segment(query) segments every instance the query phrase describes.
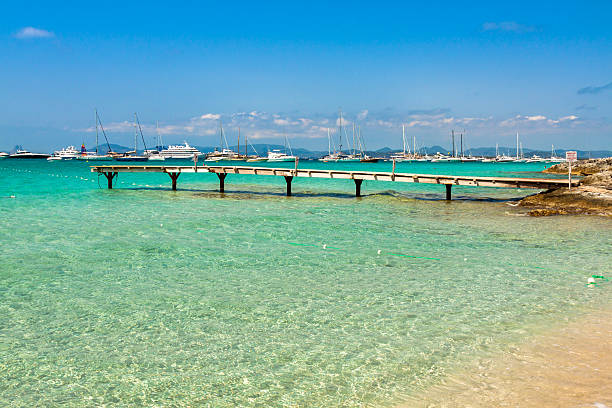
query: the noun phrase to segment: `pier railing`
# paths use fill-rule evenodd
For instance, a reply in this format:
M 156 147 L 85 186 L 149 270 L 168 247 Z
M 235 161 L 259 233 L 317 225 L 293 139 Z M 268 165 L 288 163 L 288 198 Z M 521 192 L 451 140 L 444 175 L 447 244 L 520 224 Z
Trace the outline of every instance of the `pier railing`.
M 569 182 L 565 179 L 535 178 L 494 177 L 482 176 L 446 175 L 400 173 L 390 172 L 383 172 L 340 170 L 254 167 L 242 166 L 153 166 L 106 165 L 102 166 L 92 166 L 90 171 L 106 175 L 109 190 L 113 187 L 113 180 L 119 172 L 142 173 L 165 173 L 169 175 L 172 181 L 172 189 L 176 191 L 177 179 L 181 173 L 215 173 L 219 179 L 219 191 L 224 192 L 225 178 L 229 174 L 284 177 L 287 188 L 287 195 L 291 196 L 291 184 L 294 177 L 320 178 L 353 180 L 355 184 L 355 193 L 357 197 L 361 196 L 361 185 L 364 180 L 415 183 L 437 184 L 444 185 L 446 189 L 446 199 L 450 201 L 452 186 L 467 186 L 513 188 L 554 189 L 570 185 L 578 186 L 581 181 L 575 180 Z

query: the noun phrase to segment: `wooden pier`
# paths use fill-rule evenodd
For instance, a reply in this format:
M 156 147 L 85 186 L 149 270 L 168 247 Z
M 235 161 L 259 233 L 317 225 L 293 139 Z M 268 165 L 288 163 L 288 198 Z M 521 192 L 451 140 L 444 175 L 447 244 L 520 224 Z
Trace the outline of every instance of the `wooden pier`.
M 452 186 L 467 186 L 513 188 L 552 189 L 569 186 L 569 181 L 565 179 L 525 178 L 469 176 L 461 176 L 383 172 L 312 169 L 298 169 L 296 164 L 296 168 L 277 168 L 234 166 L 168 166 L 108 165 L 91 167 L 92 172 L 104 174 L 107 179 L 109 189 L 113 188 L 113 180 L 119 172 L 138 173 L 165 173 L 170 176 L 172 183 L 172 190 L 176 190 L 177 180 L 181 173 L 215 173 L 219 179 L 219 191 L 224 192 L 226 175 L 231 174 L 265 176 L 279 176 L 285 178 L 287 197 L 292 195 L 291 185 L 294 177 L 301 177 L 354 180 L 356 197 L 361 197 L 361 187 L 363 180 L 435 184 L 444 185 L 446 190 L 446 199 L 450 201 Z M 578 186 L 581 181 L 571 180 L 571 186 Z

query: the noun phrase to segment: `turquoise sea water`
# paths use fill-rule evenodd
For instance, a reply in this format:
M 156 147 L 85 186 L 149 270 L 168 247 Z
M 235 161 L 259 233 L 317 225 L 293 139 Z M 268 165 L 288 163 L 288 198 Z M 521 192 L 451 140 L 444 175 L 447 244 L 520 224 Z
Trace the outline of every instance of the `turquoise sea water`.
M 503 200 L 524 196 L 534 191 L 453 187 L 454 202 L 444 202 L 442 186 L 364 181 L 362 199 L 353 198 L 354 184 L 347 180 L 293 179 L 294 197 L 285 197 L 282 177 L 227 176 L 225 195 L 217 193 L 218 181 L 214 174 L 181 175 L 176 192 L 170 191 L 170 178 L 162 174 L 120 174 L 114 190 L 105 190 L 106 179 L 89 172 L 88 163 L 0 160 L 0 247 L 0 406 L 98 406 L 102 405 L 187 406 L 392 406 L 419 392 L 476 355 L 492 352 L 553 322 L 612 302 L 612 284 L 588 290 L 585 286 L 588 275 L 610 273 L 612 238 L 611 220 L 594 216 L 532 218 Z M 542 164 L 400 163 L 396 171 L 421 173 L 538 176 Z M 392 164 L 332 164 L 301 162 L 301 168 L 350 168 L 389 171 Z

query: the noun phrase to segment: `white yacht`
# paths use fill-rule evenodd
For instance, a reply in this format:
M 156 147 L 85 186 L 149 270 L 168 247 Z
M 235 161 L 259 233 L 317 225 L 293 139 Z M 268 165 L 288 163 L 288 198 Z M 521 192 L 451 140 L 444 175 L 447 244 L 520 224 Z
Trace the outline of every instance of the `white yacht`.
M 452 158 L 453 157 L 449 156 L 443 154 L 439 152 L 437 152 L 431 159 L 430 161 L 433 162 L 449 162 Z
M 543 162 L 546 160 L 542 158 L 542 157 L 535 154 L 526 160 L 527 163 L 539 162 Z
M 211 152 L 206 155 L 205 161 L 211 162 L 225 160 L 236 160 L 239 156 L 239 154 L 230 149 L 225 148 L 220 151 L 216 149 L 212 152 Z
M 9 155 L 8 153 L 4 152 L 0 152 L 0 159 L 4 159 L 8 157 Z
M 284 153 L 277 149 L 268 152 L 267 161 L 270 162 L 287 162 L 296 160 L 296 156 L 293 155 L 287 136 L 285 134 L 285 153 Z M 290 155 L 285 154 L 288 148 Z
M 9 154 L 9 158 L 14 159 L 38 159 L 47 158 L 51 156 L 52 155 L 41 153 L 32 153 L 22 148 L 19 148 L 16 152 L 10 155 Z
M 159 153 L 161 156 L 167 159 L 193 159 L 194 155 L 201 155 L 202 153 L 195 148 L 191 146 L 186 142 L 184 142 L 184 145 L 171 145 L 166 148 Z
M 295 161 L 296 157 L 292 155 L 288 155 L 284 153 L 279 150 L 273 150 L 268 152 L 267 161 L 270 162 L 284 162 Z
M 160 154 L 160 152 L 156 150 L 146 150 L 143 154 L 147 157 L 148 161 L 164 161 L 166 158 Z
M 56 151 L 53 153 L 53 157 L 58 157 L 63 160 L 70 160 L 78 158 L 80 154 L 80 151 L 75 148 L 75 147 L 71 145 L 63 149 Z

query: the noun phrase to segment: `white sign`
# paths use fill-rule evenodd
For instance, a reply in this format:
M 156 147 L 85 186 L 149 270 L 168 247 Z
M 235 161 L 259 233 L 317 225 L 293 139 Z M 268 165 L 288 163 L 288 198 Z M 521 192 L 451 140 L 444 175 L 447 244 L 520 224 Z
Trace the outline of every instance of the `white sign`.
M 577 160 L 577 152 L 575 151 L 566 151 L 566 160 L 569 164 L 568 175 L 568 189 L 571 190 L 571 180 L 572 162 Z

